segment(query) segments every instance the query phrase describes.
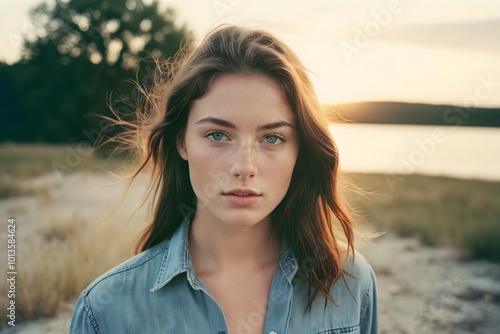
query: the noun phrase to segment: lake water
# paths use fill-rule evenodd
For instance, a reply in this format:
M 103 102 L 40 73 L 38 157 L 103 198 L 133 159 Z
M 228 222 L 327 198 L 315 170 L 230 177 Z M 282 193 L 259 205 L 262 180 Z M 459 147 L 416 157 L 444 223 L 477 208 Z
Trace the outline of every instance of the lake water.
M 330 124 L 330 130 L 340 151 L 341 170 L 351 172 L 366 172 L 398 174 L 416 173 L 420 174 L 491 180 L 500 180 L 500 128 L 490 128 L 447 126 L 382 125 L 370 124 Z

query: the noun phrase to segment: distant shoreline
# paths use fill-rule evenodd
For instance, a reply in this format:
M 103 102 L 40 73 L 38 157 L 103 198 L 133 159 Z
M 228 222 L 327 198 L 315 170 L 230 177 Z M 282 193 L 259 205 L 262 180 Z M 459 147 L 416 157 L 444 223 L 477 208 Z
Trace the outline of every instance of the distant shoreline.
M 418 125 L 457 126 L 496 127 L 500 127 L 500 108 L 477 108 L 461 106 L 425 104 L 421 103 L 389 102 L 360 102 L 358 103 L 349 103 L 330 105 L 325 105 L 324 107 L 331 122 L 344 122 L 376 124 L 395 124 Z

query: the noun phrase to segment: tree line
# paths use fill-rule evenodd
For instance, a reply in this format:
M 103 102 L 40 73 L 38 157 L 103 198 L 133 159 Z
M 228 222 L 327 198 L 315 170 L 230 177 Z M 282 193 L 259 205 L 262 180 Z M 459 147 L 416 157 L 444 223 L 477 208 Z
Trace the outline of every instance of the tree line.
M 123 114 L 132 113 L 140 94 L 132 82 L 146 86 L 155 66 L 155 60 L 162 60 L 173 57 L 180 47 L 193 41 L 192 33 L 187 27 L 176 24 L 175 13 L 172 9 L 163 9 L 156 0 L 147 3 L 139 0 L 58 0 L 51 4 L 43 3 L 31 10 L 30 17 L 33 27 L 33 33 L 23 37 L 22 57 L 17 63 L 10 65 L 0 62 L 0 96 L 1 104 L 0 141 L 65 143 L 85 139 L 95 139 L 97 131 L 103 128 L 101 115 L 111 116 L 109 101 L 113 108 Z

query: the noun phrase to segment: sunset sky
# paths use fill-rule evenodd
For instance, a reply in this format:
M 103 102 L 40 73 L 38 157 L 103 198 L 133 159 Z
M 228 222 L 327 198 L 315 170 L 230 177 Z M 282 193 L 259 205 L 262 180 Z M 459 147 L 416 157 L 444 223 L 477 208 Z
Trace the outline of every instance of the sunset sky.
M 321 0 L 310 1 L 218 0 L 160 0 L 161 3 L 175 9 L 178 15 L 178 23 L 185 24 L 194 31 L 197 38 L 203 37 L 210 28 L 224 22 L 237 23 L 269 30 L 276 34 L 293 48 L 310 71 L 320 99 L 324 103 L 352 101 L 382 100 L 500 107 L 500 1 L 494 0 Z M 0 5 L 0 60 L 13 64 L 19 57 L 19 36 L 28 29 L 28 10 L 41 1 L 38 0 L 2 1 Z

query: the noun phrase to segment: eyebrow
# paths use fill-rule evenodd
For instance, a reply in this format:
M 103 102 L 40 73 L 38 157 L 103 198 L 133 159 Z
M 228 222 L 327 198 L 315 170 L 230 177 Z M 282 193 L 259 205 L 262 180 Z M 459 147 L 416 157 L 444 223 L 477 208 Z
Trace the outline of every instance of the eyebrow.
M 236 129 L 237 128 L 235 124 L 228 121 L 213 117 L 206 117 L 196 122 L 195 124 L 199 125 L 206 124 L 213 124 L 232 129 Z M 295 128 L 289 123 L 285 121 L 279 121 L 275 122 L 258 126 L 257 130 L 260 131 L 265 130 L 269 130 L 278 128 L 283 127 L 290 127 L 293 129 Z

